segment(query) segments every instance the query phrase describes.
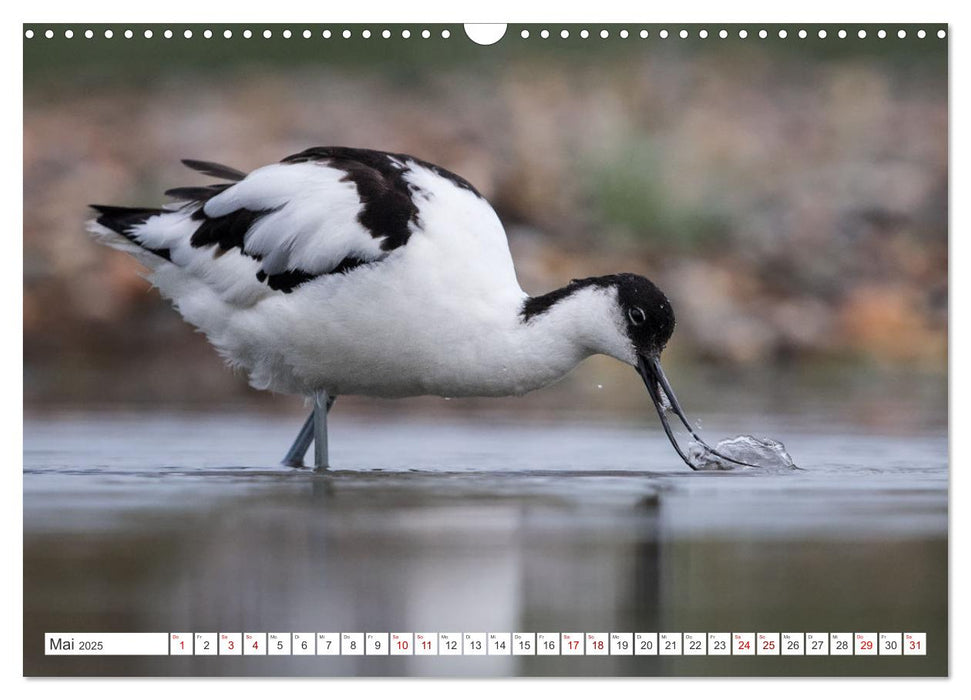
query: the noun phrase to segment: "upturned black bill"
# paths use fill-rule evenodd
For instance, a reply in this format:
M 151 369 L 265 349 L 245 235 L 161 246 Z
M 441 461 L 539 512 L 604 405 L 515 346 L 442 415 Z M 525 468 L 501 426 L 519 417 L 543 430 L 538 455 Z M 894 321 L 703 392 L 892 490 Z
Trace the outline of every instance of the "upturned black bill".
M 706 443 L 697 433 L 688 420 L 662 369 L 658 357 L 639 355 L 638 360 L 638 372 L 643 380 L 657 411 L 664 430 L 668 438 L 675 450 L 688 467 L 694 470 L 699 469 L 688 457 L 677 442 L 667 418 L 668 407 L 680 420 L 694 440 L 711 453 L 724 460 L 743 466 L 756 466 L 725 455 L 719 452 Z M 661 397 L 667 398 L 667 407 Z

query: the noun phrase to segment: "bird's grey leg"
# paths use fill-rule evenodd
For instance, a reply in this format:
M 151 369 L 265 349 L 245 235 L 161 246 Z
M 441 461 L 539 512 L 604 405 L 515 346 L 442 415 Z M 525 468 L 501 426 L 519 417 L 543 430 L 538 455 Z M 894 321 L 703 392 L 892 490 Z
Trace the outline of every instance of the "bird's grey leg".
M 313 438 L 314 413 L 312 410 L 299 432 L 296 438 L 283 459 L 282 465 L 297 468 L 304 467 L 303 458 Z
M 315 396 L 315 407 L 306 420 L 292 445 L 287 452 L 281 465 L 297 468 L 304 467 L 304 457 L 314 437 L 316 422 L 315 417 L 317 413 L 316 407 L 317 401 Z M 332 406 L 337 397 L 329 397 L 323 402 L 326 406 L 326 412 L 324 412 L 323 423 L 324 460 L 326 463 L 326 414 Z
M 333 401 L 326 390 L 316 390 L 314 398 L 313 427 L 313 433 L 315 449 L 314 458 L 315 469 L 321 470 L 329 467 L 328 452 L 327 417 Z

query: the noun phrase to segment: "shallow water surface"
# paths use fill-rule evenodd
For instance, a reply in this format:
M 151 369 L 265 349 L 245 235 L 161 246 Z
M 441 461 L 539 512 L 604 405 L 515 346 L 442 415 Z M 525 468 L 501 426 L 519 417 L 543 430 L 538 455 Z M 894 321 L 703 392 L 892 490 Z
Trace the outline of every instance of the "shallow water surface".
M 340 416 L 331 419 L 331 457 L 336 469 L 324 474 L 275 466 L 300 424 L 300 417 L 89 414 L 26 419 L 24 464 L 25 670 L 27 674 L 173 674 L 366 675 L 943 674 L 947 672 L 947 440 L 942 430 L 894 436 L 839 430 L 809 432 L 764 420 L 765 433 L 784 440 L 800 471 L 690 472 L 657 429 L 596 425 L 408 420 Z M 928 657 L 425 657 L 293 657 L 97 658 L 43 657 L 44 631 L 303 631 L 557 632 L 572 631 L 927 631 Z M 714 438 L 724 426 L 709 421 L 705 433 Z

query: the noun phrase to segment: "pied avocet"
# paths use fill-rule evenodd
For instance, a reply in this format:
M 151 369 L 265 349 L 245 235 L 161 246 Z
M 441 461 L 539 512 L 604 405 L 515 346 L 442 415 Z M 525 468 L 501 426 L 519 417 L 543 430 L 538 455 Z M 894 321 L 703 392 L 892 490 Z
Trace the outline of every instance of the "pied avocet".
M 326 416 L 336 397 L 351 394 L 384 397 L 435 395 L 450 397 L 519 395 L 553 383 L 590 355 L 602 353 L 636 368 L 647 387 L 669 439 L 686 464 L 693 467 L 674 437 L 665 414 L 671 408 L 698 441 L 660 367 L 659 358 L 676 325 L 671 303 L 649 279 L 629 273 L 579 279 L 547 294 L 531 298 L 518 284 L 504 229 L 494 210 L 468 181 L 438 166 L 408 155 L 342 147 L 315 147 L 248 173 L 214 163 L 186 160 L 187 167 L 227 182 L 168 190 L 177 203 L 164 208 L 134 208 L 99 205 L 89 228 L 101 241 L 130 253 L 150 269 L 149 279 L 189 322 L 201 330 L 230 365 L 247 371 L 252 387 L 312 397 L 315 406 L 283 462 L 298 467 L 313 440 L 316 466 L 328 466 Z

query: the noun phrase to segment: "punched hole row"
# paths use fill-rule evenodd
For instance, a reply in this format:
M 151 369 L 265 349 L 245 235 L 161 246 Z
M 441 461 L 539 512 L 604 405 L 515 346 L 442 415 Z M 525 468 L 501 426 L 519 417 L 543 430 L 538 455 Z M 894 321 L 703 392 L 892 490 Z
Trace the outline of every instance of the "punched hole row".
M 393 31 L 387 28 L 382 30 L 363 29 L 356 32 L 348 29 L 334 31 L 327 29 L 317 32 L 307 29 L 294 31 L 290 29 L 254 31 L 250 29 L 238 30 L 226 29 L 221 32 L 205 29 L 197 33 L 189 28 L 177 33 L 170 29 L 160 30 L 145 29 L 138 34 L 146 39 L 158 37 L 169 39 L 179 36 L 188 40 L 200 35 L 204 39 L 218 38 L 231 39 L 237 36 L 247 39 L 258 37 L 270 39 L 277 35 L 287 39 L 298 37 L 309 39 L 318 36 L 324 39 L 337 38 L 350 39 L 356 36 L 365 39 L 376 38 L 389 39 L 396 35 L 405 40 L 414 37 L 430 39 L 434 33 L 428 29 L 413 32 L 407 29 Z M 783 40 L 792 36 L 804 39 L 813 36 L 819 39 L 834 37 L 843 39 L 854 36 L 860 39 L 866 38 L 872 34 L 864 29 L 853 32 L 842 29 L 831 31 L 822 28 L 813 33 L 801 28 L 792 35 L 786 28 L 771 32 L 765 28 L 752 33 L 753 38 L 767 39 L 771 34 Z M 559 39 L 568 39 L 574 36 L 584 39 L 597 36 L 601 39 L 609 39 L 612 35 L 624 39 L 635 35 L 643 39 L 651 38 L 651 33 L 648 29 L 634 30 L 622 29 L 613 33 L 605 28 L 595 33 L 585 28 L 574 32 L 564 28 L 558 32 Z M 710 32 L 704 28 L 691 33 L 686 28 L 676 32 L 662 29 L 656 32 L 657 38 L 664 39 L 675 36 L 681 39 L 716 37 L 726 39 L 733 35 L 741 39 L 749 39 L 750 33 L 745 29 L 731 32 L 725 29 Z M 68 40 L 80 35 L 87 39 L 94 39 L 97 33 L 91 29 L 76 32 L 72 29 L 65 29 L 61 35 Z M 57 34 L 52 28 L 38 33 L 28 28 L 23 34 L 28 40 L 40 36 L 52 40 Z M 137 33 L 130 28 L 119 32 L 118 36 L 128 39 L 134 39 Z M 555 35 L 548 29 L 542 29 L 535 33 L 540 39 L 547 39 Z M 879 29 L 871 35 L 883 40 L 894 33 Z M 920 40 L 930 35 L 925 29 L 919 29 L 912 33 Z M 894 35 L 903 40 L 910 35 L 906 29 L 898 29 Z M 99 34 L 106 39 L 116 38 L 113 30 L 107 29 Z M 437 34 L 443 39 L 449 39 L 452 35 L 450 29 L 443 29 Z M 521 39 L 530 39 L 533 35 L 528 28 L 520 31 Z M 936 31 L 937 38 L 944 39 L 947 35 L 946 29 Z
M 188 28 L 178 33 L 170 29 L 160 30 L 146 29 L 137 33 L 131 29 L 121 30 L 117 33 L 110 28 L 98 33 L 91 29 L 76 32 L 71 29 L 65 29 L 62 34 L 63 38 L 71 39 L 76 36 L 91 39 L 97 36 L 112 40 L 116 36 L 131 40 L 137 36 L 147 39 L 158 37 L 170 39 L 180 36 L 185 39 L 200 37 L 207 39 L 218 38 L 231 39 L 238 36 L 247 39 L 258 37 L 269 39 L 278 36 L 287 39 L 298 37 L 310 39 L 316 36 L 326 39 L 341 37 L 347 40 L 355 36 L 366 39 L 377 37 L 388 39 L 398 35 L 403 39 L 408 39 L 414 36 L 429 40 L 432 36 L 432 31 L 428 29 L 414 32 L 406 28 L 399 32 L 388 29 L 373 32 L 367 28 L 356 33 L 349 29 L 334 31 L 327 29 L 317 32 L 307 29 L 294 31 L 290 29 L 276 30 L 266 29 L 261 32 L 249 29 L 239 30 L 226 29 L 220 32 L 207 29 L 196 32 Z M 35 32 L 32 28 L 24 31 L 25 38 L 30 39 L 37 37 L 52 39 L 58 34 L 51 28 L 41 32 Z M 437 34 L 441 39 L 449 39 L 452 35 L 450 29 L 443 29 Z
M 854 33 L 845 29 L 831 31 L 821 28 L 813 34 L 805 29 L 799 29 L 793 36 L 786 28 L 771 32 L 765 28 L 751 34 L 765 40 L 773 34 L 782 40 L 794 36 L 804 40 L 812 35 L 820 39 L 825 39 L 832 36 L 842 39 L 855 35 L 857 38 L 864 39 L 871 35 L 866 29 L 860 29 Z M 709 32 L 709 29 L 701 29 L 694 32 L 684 29 L 673 33 L 666 29 L 661 29 L 656 33 L 657 38 L 664 39 L 674 36 L 684 39 L 695 37 L 702 39 L 716 36 L 722 40 L 734 35 L 741 39 L 749 38 L 750 34 L 747 29 L 741 29 L 736 32 L 731 32 L 727 29 Z M 582 39 L 598 36 L 602 39 L 607 39 L 614 35 L 609 30 L 603 29 L 596 33 L 584 28 L 576 31 L 575 35 Z M 616 32 L 617 38 L 626 39 L 635 35 L 643 39 L 651 38 L 650 30 L 644 29 L 633 32 L 627 29 L 622 29 Z M 873 36 L 882 39 L 892 35 L 886 29 L 880 29 L 873 32 Z M 546 28 L 535 33 L 540 39 L 547 39 L 554 35 Z M 562 39 L 569 39 L 574 33 L 567 29 L 561 29 L 557 35 Z M 919 40 L 928 37 L 928 32 L 922 28 L 913 33 Z M 896 31 L 896 38 L 905 39 L 910 35 L 904 28 Z M 521 39 L 528 39 L 533 35 L 528 28 L 520 31 Z M 935 33 L 939 39 L 945 39 L 948 33 L 943 28 Z

